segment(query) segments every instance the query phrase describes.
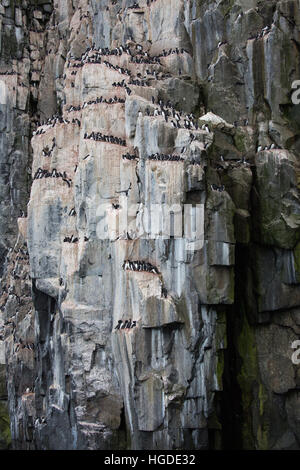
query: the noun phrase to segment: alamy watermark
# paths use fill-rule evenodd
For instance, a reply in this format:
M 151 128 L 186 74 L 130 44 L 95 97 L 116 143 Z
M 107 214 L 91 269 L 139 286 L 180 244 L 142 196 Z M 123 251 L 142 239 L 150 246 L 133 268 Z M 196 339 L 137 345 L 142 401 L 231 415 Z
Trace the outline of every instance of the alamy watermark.
M 295 90 L 292 94 L 291 97 L 293 104 L 297 105 L 300 104 L 300 80 L 295 80 L 292 84 L 292 89 Z
M 296 349 L 296 351 L 292 354 L 291 359 L 293 364 L 295 365 L 299 365 L 300 363 L 300 340 L 296 340 L 292 343 L 291 347 L 292 349 Z
M 291 95 L 292 103 L 296 105 L 300 104 L 300 80 L 295 80 L 292 84 L 292 89 L 295 90 Z M 291 348 L 296 350 L 295 351 L 291 357 L 292 362 L 295 366 L 300 364 L 300 340 L 297 340 L 292 343 Z
M 204 244 L 204 204 L 174 204 L 170 205 L 166 204 L 128 204 L 128 200 L 126 196 L 120 196 L 118 204 L 113 204 L 113 209 L 111 203 L 104 203 L 99 205 L 96 212 L 97 219 L 96 232 L 98 238 L 104 240 L 129 239 L 145 239 L 149 240 L 162 239 L 181 239 L 185 240 L 185 247 L 187 251 L 191 251 L 200 250 Z

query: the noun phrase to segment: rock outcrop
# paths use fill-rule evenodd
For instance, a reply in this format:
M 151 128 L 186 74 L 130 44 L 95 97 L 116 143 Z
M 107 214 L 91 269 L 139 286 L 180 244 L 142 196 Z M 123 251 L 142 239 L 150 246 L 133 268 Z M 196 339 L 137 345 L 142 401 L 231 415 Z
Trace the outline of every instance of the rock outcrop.
M 299 106 L 291 101 L 292 82 L 299 79 L 299 1 L 252 1 L 139 0 L 138 5 L 128 0 L 1 1 L 0 136 L 1 140 L 0 205 L 1 308 L 0 321 L 0 446 L 9 446 L 7 400 L 13 449 L 300 449 L 299 366 L 291 361 L 293 342 L 300 337 L 300 301 Z M 4 386 L 5 366 L 7 393 Z

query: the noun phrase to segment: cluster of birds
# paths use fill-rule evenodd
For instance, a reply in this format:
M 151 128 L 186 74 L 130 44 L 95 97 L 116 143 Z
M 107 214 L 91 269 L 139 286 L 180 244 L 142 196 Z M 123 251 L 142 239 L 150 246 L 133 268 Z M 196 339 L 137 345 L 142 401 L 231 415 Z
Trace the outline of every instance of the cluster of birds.
M 136 79 L 131 78 L 129 82 L 127 83 L 130 85 L 140 86 L 145 87 L 145 86 L 147 87 L 148 86 L 149 88 L 150 84 L 149 81 L 148 81 L 144 79 L 140 79 L 136 78 Z
M 269 26 L 265 26 L 267 27 L 264 27 L 261 31 L 256 34 L 252 34 L 248 39 L 249 40 L 255 39 L 259 39 L 263 37 L 269 33 L 271 29 Z
M 75 68 L 79 68 L 83 67 L 84 63 L 80 62 L 81 63 L 72 63 L 70 60 L 67 64 L 67 68 L 71 68 L 69 67 Z M 63 78 L 66 79 L 66 73 Z
M 199 129 L 198 122 L 194 123 L 187 118 L 183 120 L 185 121 L 184 122 L 183 127 L 189 130 L 193 128 L 193 127 L 197 130 Z M 180 124 L 180 120 L 173 121 L 172 119 L 171 124 L 173 128 L 179 128 L 179 130 L 182 126 L 182 124 Z M 168 117 L 163 112 L 159 113 L 158 111 L 158 114 L 162 114 L 162 115 L 165 119 L 167 123 L 168 121 Z
M 2 76 L 4 75 L 8 76 L 17 75 L 17 72 L 13 71 L 6 71 L 4 72 L 0 72 L 1 77 Z
M 123 139 L 110 135 L 104 135 L 100 132 L 92 132 L 91 134 L 85 133 L 84 135 L 84 139 L 90 139 L 96 141 L 106 142 L 123 146 L 126 146 L 126 141 Z
M 136 321 L 131 321 L 131 319 L 127 320 L 126 319 L 123 323 L 123 320 L 119 320 L 117 325 L 116 325 L 115 329 L 128 329 L 136 327 L 137 323 Z
M 101 64 L 102 62 L 102 60 L 99 54 L 99 53 L 95 52 L 97 53 L 92 54 L 92 55 L 87 57 L 84 63 L 89 64 Z M 79 64 L 82 66 L 85 64 Z
M 146 69 L 146 75 L 152 76 L 149 78 L 154 78 L 155 80 L 156 81 L 163 80 L 167 78 L 171 78 L 173 76 L 169 73 L 158 72 L 155 70 L 150 71 L 149 69 Z M 146 76 L 143 78 L 147 78 Z
M 12 327 L 14 330 L 16 327 L 16 325 L 14 321 L 12 320 L 8 320 L 4 322 L 4 327 Z
M 132 53 L 129 47 L 130 46 L 124 46 L 122 45 L 117 47 L 113 49 L 106 48 L 102 48 L 96 49 L 95 43 L 94 45 L 93 43 L 92 47 L 87 48 L 85 52 L 84 52 L 79 60 L 82 66 L 85 62 L 90 56 L 91 53 L 93 58 L 95 58 L 103 56 L 120 56 L 124 53 L 131 55 Z M 68 61 L 67 67 L 71 66 L 72 61 Z
M 13 279 L 16 280 L 20 279 L 20 277 L 17 273 L 16 275 L 15 269 L 12 273 Z
M 19 352 L 17 351 L 24 349 L 28 349 L 34 351 L 35 347 L 35 344 L 33 343 L 25 343 L 20 339 L 19 338 L 19 343 L 16 345 L 15 352 Z
M 234 121 L 234 127 L 236 127 L 236 129 L 239 125 L 241 126 L 245 126 L 245 127 L 249 125 L 249 121 L 248 119 L 244 119 L 241 121 Z
M 82 68 L 86 64 L 102 64 L 101 56 L 110 56 L 114 55 L 119 56 L 124 52 L 128 53 L 128 48 L 121 46 L 115 49 L 111 50 L 107 48 L 103 49 L 102 48 L 96 49 L 94 44 L 93 47 L 88 48 L 82 55 L 79 59 L 75 58 L 76 57 L 71 56 L 67 63 L 67 68 Z M 63 78 L 66 79 L 66 73 Z
M 186 53 L 189 54 L 189 51 L 183 48 L 180 48 L 180 50 L 177 46 L 175 49 L 170 48 L 167 52 L 164 48 L 162 52 L 162 53 L 157 56 L 159 57 L 166 57 L 173 54 L 177 54 L 177 55 Z
M 151 58 L 147 52 L 144 52 L 144 55 L 140 57 L 136 56 L 131 56 L 130 62 L 137 64 L 142 64 L 157 65 L 155 64 L 161 65 L 160 59 L 159 56 L 152 56 Z
M 29 253 L 27 253 L 29 252 L 23 249 L 21 247 L 18 251 L 18 252 L 17 256 L 15 260 L 16 262 L 19 261 L 28 260 Z M 23 212 L 24 216 L 25 218 L 25 215 Z
M 156 153 L 148 156 L 149 161 L 150 160 L 163 161 L 184 161 L 184 159 L 178 155 L 174 154 L 164 154 Z
M 81 105 L 75 106 L 72 105 L 68 107 L 66 111 L 69 113 L 70 112 L 76 111 L 80 111 L 82 109 Z
M 136 1 L 134 4 L 128 7 L 128 9 L 140 9 L 140 7 L 138 3 Z
M 90 100 L 86 102 L 85 101 L 81 107 L 81 105 L 75 106 L 72 105 L 66 110 L 68 113 L 71 112 L 79 111 L 86 108 L 86 107 L 91 105 L 103 103 L 108 104 L 125 103 L 125 100 L 116 96 L 112 98 L 107 99 L 102 97 L 98 97 L 94 100 Z
M 74 118 L 70 121 L 57 114 L 55 115 L 54 115 L 46 121 L 44 121 L 38 124 L 38 127 L 42 126 L 46 126 L 55 127 L 55 125 L 60 124 L 77 124 L 80 128 L 81 124 L 80 119 Z M 44 134 L 46 130 L 42 129 L 39 129 L 35 131 L 34 130 L 33 135 L 37 135 Z
M 192 113 L 183 117 L 183 111 L 177 111 L 169 100 L 166 104 L 160 99 L 158 102 L 159 108 L 154 108 L 153 116 L 162 116 L 168 123 L 168 119 L 172 117 L 174 120 L 170 121 L 174 128 L 181 128 L 182 126 L 187 129 L 199 129 L 198 123 Z M 108 104 L 120 103 L 124 103 L 125 100 L 117 97 L 106 99 L 101 96 L 95 100 L 91 100 L 87 102 L 84 102 L 83 106 L 70 106 L 67 110 L 67 112 L 78 111 L 90 105 L 104 102 Z M 74 124 L 82 125 L 81 124 L 80 120 L 76 118 L 71 121 L 58 115 L 54 115 L 46 121 L 39 124 L 40 126 L 47 125 L 54 127 L 57 123 Z M 120 82 L 115 82 L 111 85 L 124 87 L 129 95 L 131 94 L 131 90 L 126 83 L 124 79 Z M 131 83 L 140 86 L 148 86 L 149 84 L 145 81 L 137 79 L 131 79 Z M 35 135 L 39 135 L 45 133 L 45 129 L 39 129 L 32 134 Z M 210 131 L 207 125 L 203 125 L 202 129 L 209 133 Z M 121 73 L 126 72 L 130 74 L 130 72 L 126 69 L 119 68 Z M 148 116 L 152 115 L 147 107 L 146 112 Z M 109 135 L 110 141 L 117 138 Z M 155 98 L 152 96 L 152 103 L 155 104 Z M 112 67 L 115 68 L 112 64 L 108 64 Z M 116 140 L 111 143 L 118 143 Z
M 40 129 L 35 130 L 37 131 L 33 131 L 33 136 L 36 136 L 41 135 L 46 133 L 46 131 L 42 128 Z M 41 125 L 40 123 L 39 126 Z
M 172 118 L 171 125 L 175 128 L 181 128 L 183 127 L 189 130 L 196 129 L 194 130 L 199 130 L 199 126 L 197 121 L 192 113 L 186 115 L 181 111 L 176 110 L 169 99 L 165 104 L 161 98 L 156 102 L 155 98 L 152 96 L 151 100 L 153 105 L 157 105 L 160 107 L 154 109 L 153 116 L 162 116 L 167 123 L 169 118 Z M 207 124 L 203 124 L 201 129 L 206 131 L 206 132 L 210 133 L 210 130 Z M 147 107 L 146 112 L 149 117 L 150 111 Z
M 101 56 L 119 56 L 125 53 L 131 56 L 131 62 L 142 64 L 142 63 L 146 63 L 154 65 L 160 65 L 160 57 L 165 57 L 171 54 L 189 52 L 183 48 L 169 49 L 168 51 L 164 50 L 161 54 L 152 57 L 145 51 L 143 51 L 143 46 L 137 43 L 136 46 L 135 55 L 128 46 L 120 46 L 113 49 L 103 48 L 96 49 L 94 43 L 93 46 L 87 49 L 85 53 L 82 55 L 79 63 L 74 63 L 72 67 L 81 67 L 86 63 L 101 63 Z M 170 76 L 170 74 L 166 74 L 155 71 L 151 71 L 147 69 L 145 73 L 149 76 L 141 77 L 141 74 L 138 74 L 139 78 L 131 78 L 130 82 L 127 84 L 124 80 L 120 82 L 113 84 L 113 86 L 119 86 L 124 87 L 128 95 L 131 95 L 132 91 L 129 87 L 128 84 L 133 84 L 139 86 L 151 86 L 148 80 L 150 75 L 156 80 L 161 80 Z M 114 65 L 106 60 L 102 62 L 109 68 L 131 77 L 131 73 L 129 69 Z M 71 67 L 71 61 L 69 60 L 67 67 Z M 188 124 L 184 125 L 188 127 Z M 65 74 L 64 78 L 66 78 Z
M 84 105 L 101 104 L 99 103 L 112 104 L 121 103 L 125 103 L 125 99 L 120 98 L 116 96 L 113 97 L 108 99 L 104 98 L 101 96 L 100 98 L 96 98 L 96 100 L 93 100 L 86 103 L 84 103 L 83 107 L 87 107 Z
M 281 147 L 277 146 L 273 143 L 268 146 L 262 147 L 261 145 L 257 147 L 257 152 L 276 149 L 281 149 Z
M 126 91 L 129 96 L 132 92 L 132 91 L 127 85 L 127 84 L 124 79 L 120 82 L 113 82 L 112 85 L 114 87 L 123 87 Z
M 137 155 L 133 154 L 131 154 L 127 152 L 127 153 L 122 155 L 123 160 L 124 159 L 131 160 L 136 160 L 138 158 Z
M 70 188 L 71 186 L 72 181 L 71 179 L 67 177 L 67 175 L 65 171 L 63 173 L 59 172 L 54 168 L 53 169 L 51 172 L 47 170 L 40 168 L 39 167 L 35 174 L 33 180 L 45 178 L 62 178 L 63 181 L 67 183 Z
M 105 66 L 118 72 L 121 74 L 128 75 L 126 76 L 131 76 L 131 73 L 129 69 L 118 66 L 116 66 L 111 63 L 107 61 L 103 61 L 103 63 Z
M 152 273 L 156 274 L 160 274 L 157 268 L 151 264 L 147 262 L 143 261 L 135 261 L 125 260 L 122 266 L 123 269 L 126 270 L 139 271 L 139 272 L 143 271 Z
M 39 417 L 35 420 L 35 427 L 36 427 L 41 424 L 46 424 L 47 422 L 46 418 L 43 416 Z
M 102 64 L 101 56 L 120 56 L 124 53 L 129 54 L 131 63 L 144 64 L 161 65 L 160 58 L 165 57 L 172 54 L 189 53 L 186 49 L 182 48 L 169 49 L 168 51 L 164 49 L 161 54 L 154 56 L 150 56 L 148 52 L 143 50 L 143 46 L 139 44 L 136 44 L 135 51 L 132 51 L 129 46 L 122 45 L 110 50 L 109 48 L 96 48 L 94 43 L 93 46 L 88 48 L 79 59 L 72 57 L 67 61 L 67 67 L 80 68 L 87 63 L 93 63 Z M 116 66 L 107 61 L 102 61 L 106 66 L 119 72 L 126 75 L 131 76 L 131 72 L 129 70 L 122 67 Z M 151 73 L 148 69 L 147 73 L 150 75 Z M 64 79 L 67 77 L 64 74 Z M 79 62 L 72 62 L 77 60 Z M 155 76 L 155 78 L 159 78 Z
M 74 235 L 71 235 L 71 237 L 66 236 L 63 241 L 63 242 L 68 243 L 77 243 L 79 241 L 78 237 L 74 237 Z
M 225 191 L 225 186 L 223 185 L 219 186 L 215 184 L 212 184 L 211 187 L 212 190 L 215 191 L 221 192 Z
M 3 341 L 4 339 L 4 326 L 2 327 L 0 327 L 0 341 Z
M 52 142 L 52 146 L 50 149 L 49 146 L 44 147 L 42 151 L 42 153 L 44 157 L 48 157 L 51 156 L 52 153 L 56 145 L 56 141 L 55 137 L 53 137 Z

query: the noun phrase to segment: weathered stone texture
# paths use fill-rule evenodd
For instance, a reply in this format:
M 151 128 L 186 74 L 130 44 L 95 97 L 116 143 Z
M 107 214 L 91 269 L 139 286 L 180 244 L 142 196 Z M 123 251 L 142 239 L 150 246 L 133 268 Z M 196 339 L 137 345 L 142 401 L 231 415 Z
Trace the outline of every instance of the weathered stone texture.
M 299 367 L 291 362 L 292 343 L 299 337 L 300 274 L 299 135 L 299 106 L 291 103 L 291 83 L 299 77 L 299 0 L 261 2 L 256 0 L 225 1 L 169 0 L 139 1 L 139 8 L 130 8 L 132 1 L 84 0 L 4 2 L 0 1 L 0 274 L 2 278 L 0 326 L 0 448 L 10 444 L 5 407 L 8 399 L 12 445 L 14 449 L 200 449 L 237 447 L 247 449 L 299 449 Z M 167 203 L 175 213 L 182 204 L 190 205 L 185 230 L 195 224 L 196 204 L 203 204 L 204 235 L 194 251 L 187 233 L 169 238 L 145 239 L 150 206 L 155 204 L 155 216 Z M 135 60 L 129 54 L 101 55 L 101 63 L 79 63 L 87 48 L 112 48 L 128 44 Z M 171 124 L 177 117 L 153 116 L 159 100 L 169 101 L 182 112 L 180 129 Z M 158 268 L 156 273 L 123 269 L 124 260 L 145 261 Z M 156 64 L 136 63 L 138 42 L 151 58 L 173 49 Z M 125 146 L 86 138 L 93 131 L 125 140 Z M 124 216 L 130 206 L 130 226 L 118 234 L 115 229 Z M 179 155 L 177 162 L 148 159 L 154 153 Z M 119 319 L 136 321 L 135 329 L 114 329 Z M 192 114 L 198 126 L 188 129 L 182 117 Z M 54 125 L 45 122 L 55 113 L 65 120 Z M 108 217 L 103 225 L 99 207 L 105 205 Z M 40 168 L 49 172 L 48 177 L 34 178 Z M 130 70 L 131 76 L 105 64 Z M 123 79 L 131 93 L 122 86 L 112 86 Z M 64 240 L 71 236 L 78 239 L 74 244 Z M 100 227 L 110 239 L 100 238 Z M 61 173 L 61 177 L 50 177 L 51 171 Z M 147 86 L 131 81 L 145 79 Z M 6 363 L 6 386 L 2 374 Z M 263 150 L 274 142 L 275 149 Z M 136 158 L 123 158 L 128 152 Z M 90 103 L 101 96 L 102 102 Z

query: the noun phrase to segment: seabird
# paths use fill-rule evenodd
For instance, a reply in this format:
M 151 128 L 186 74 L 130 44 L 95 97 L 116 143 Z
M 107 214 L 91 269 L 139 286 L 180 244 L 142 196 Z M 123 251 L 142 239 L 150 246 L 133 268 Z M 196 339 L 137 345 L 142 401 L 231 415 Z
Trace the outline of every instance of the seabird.
M 115 329 L 120 329 L 122 322 L 123 324 L 122 320 L 119 320 L 117 326 L 116 325 Z
M 162 297 L 163 295 L 166 299 L 168 294 L 168 293 L 166 288 L 163 287 L 162 290 Z

